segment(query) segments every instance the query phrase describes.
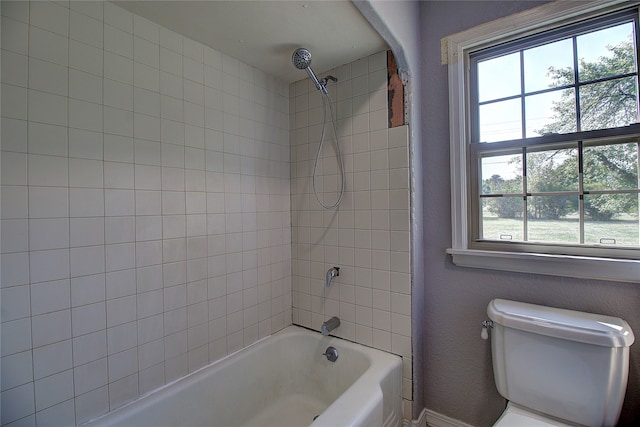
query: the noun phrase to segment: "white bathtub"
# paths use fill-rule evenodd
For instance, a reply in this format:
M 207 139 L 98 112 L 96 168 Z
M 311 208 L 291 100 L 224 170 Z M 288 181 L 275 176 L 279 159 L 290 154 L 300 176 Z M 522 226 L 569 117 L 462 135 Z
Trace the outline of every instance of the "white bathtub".
M 230 426 L 314 426 L 336 427 L 341 426 L 400 426 L 402 418 L 401 385 L 401 361 L 399 357 L 337 338 L 329 337 L 294 326 L 290 326 L 266 339 L 134 402 L 90 422 L 89 426 L 199 426 L 225 427 Z M 329 345 L 338 349 L 339 357 L 335 362 L 329 362 L 322 354 Z

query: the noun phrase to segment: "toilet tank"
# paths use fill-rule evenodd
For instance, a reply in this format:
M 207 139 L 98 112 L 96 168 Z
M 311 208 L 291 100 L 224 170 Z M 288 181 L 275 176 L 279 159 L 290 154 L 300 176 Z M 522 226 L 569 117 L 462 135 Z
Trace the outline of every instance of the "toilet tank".
M 498 299 L 490 301 L 487 312 L 494 325 L 491 338 L 494 378 L 499 393 L 508 400 L 526 408 L 573 423 L 592 427 L 615 426 L 619 417 L 626 391 L 629 363 L 629 346 L 634 342 L 634 335 L 627 322 L 619 318 Z

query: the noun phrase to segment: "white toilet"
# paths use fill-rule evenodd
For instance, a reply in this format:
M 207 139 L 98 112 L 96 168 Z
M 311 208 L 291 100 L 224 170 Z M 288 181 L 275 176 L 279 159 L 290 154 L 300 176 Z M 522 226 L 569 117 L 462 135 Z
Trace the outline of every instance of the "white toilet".
M 629 368 L 629 347 L 634 341 L 634 335 L 627 322 L 618 318 L 498 299 L 490 301 L 487 312 L 493 323 L 491 340 L 494 376 L 498 392 L 509 401 L 507 407 L 494 426 L 503 427 L 584 426 L 595 427 L 614 427 L 619 417 L 625 395 Z

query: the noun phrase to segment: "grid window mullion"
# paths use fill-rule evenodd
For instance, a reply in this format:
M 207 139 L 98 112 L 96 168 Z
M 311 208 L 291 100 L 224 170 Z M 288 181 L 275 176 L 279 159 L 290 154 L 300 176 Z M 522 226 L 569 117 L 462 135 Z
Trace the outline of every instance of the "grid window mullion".
M 527 166 L 527 148 L 526 146 L 522 148 L 522 164 L 523 168 L 522 172 L 523 180 L 522 194 L 523 206 L 523 239 L 525 242 L 528 241 L 528 201 Z
M 521 137 L 525 138 L 527 134 L 526 121 L 525 82 L 524 59 L 524 50 L 520 50 L 519 54 L 520 64 L 520 94 L 521 108 Z
M 579 230 L 580 244 L 585 244 L 585 225 L 584 202 L 584 187 L 583 176 L 584 178 L 583 170 L 584 166 L 583 159 L 583 145 L 582 141 L 578 141 L 578 187 L 579 197 L 578 201 L 579 215 Z
M 575 103 L 576 125 L 576 131 L 579 132 L 582 130 L 581 119 L 580 96 L 579 71 L 578 57 L 577 46 L 577 37 L 572 37 L 573 51 L 573 63 L 574 85 Z

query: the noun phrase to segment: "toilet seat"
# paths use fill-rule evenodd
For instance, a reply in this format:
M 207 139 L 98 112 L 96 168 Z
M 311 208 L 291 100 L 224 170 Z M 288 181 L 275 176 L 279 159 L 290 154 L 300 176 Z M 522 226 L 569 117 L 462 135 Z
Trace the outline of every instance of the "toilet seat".
M 571 425 L 563 423 L 551 418 L 548 418 L 537 413 L 531 412 L 510 402 L 508 402 L 507 408 L 493 426 L 494 427 L 572 427 Z

